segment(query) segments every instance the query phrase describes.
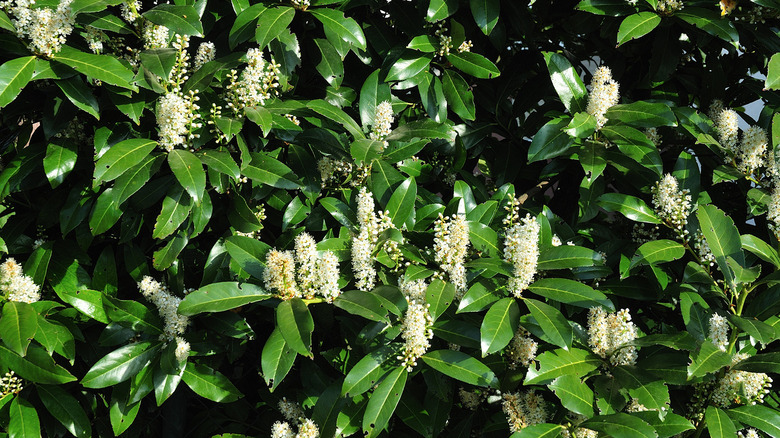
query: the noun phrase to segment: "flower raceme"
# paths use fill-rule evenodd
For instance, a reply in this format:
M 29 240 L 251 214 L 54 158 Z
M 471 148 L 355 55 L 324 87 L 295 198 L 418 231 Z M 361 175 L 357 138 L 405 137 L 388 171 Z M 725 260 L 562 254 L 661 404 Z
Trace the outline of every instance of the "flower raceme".
M 377 273 L 374 267 L 373 251 L 376 246 L 380 234 L 387 229 L 392 227 L 392 223 L 386 212 L 382 212 L 377 215 L 374 211 L 374 201 L 372 196 L 365 187 L 361 187 L 357 197 L 357 208 L 358 234 L 352 238 L 352 265 L 356 281 L 356 289 L 367 291 L 373 289 Z
M 33 303 L 40 300 L 40 286 L 35 283 L 32 278 L 24 274 L 21 266 L 12 258 L 7 258 L 0 266 L 0 289 L 4 294 L 7 300 L 18 302 Z
M 312 236 L 304 232 L 295 237 L 295 251 L 280 251 L 273 248 L 266 256 L 266 268 L 263 274 L 264 285 L 267 289 L 276 291 L 278 297 L 282 299 L 302 298 L 311 299 L 318 295 L 331 303 L 340 293 L 338 282 L 340 276 L 337 256 L 330 251 L 326 251 L 320 255 L 316 248 L 316 243 Z
M 190 354 L 190 344 L 181 337 L 184 333 L 190 321 L 187 316 L 180 315 L 177 311 L 182 299 L 172 294 L 168 291 L 166 286 L 154 280 L 151 276 L 146 276 L 138 283 L 138 287 L 143 296 L 157 307 L 158 312 L 164 323 L 163 334 L 159 336 L 161 340 L 168 342 L 172 341 L 176 342 L 175 354 L 176 358 L 179 362 L 184 362 Z
M 654 186 L 652 201 L 658 216 L 674 229 L 678 233 L 683 234 L 687 233 L 684 229 L 687 223 L 687 219 L 691 212 L 691 197 L 687 189 L 680 189 L 677 179 L 672 174 L 667 174 Z
M 613 365 L 635 365 L 637 358 L 636 347 L 623 345 L 637 338 L 638 332 L 636 327 L 631 320 L 631 316 L 628 309 L 623 309 L 615 313 L 608 313 L 601 307 L 592 307 L 588 315 L 588 325 L 589 343 L 594 353 L 604 358 L 608 358 Z
M 13 18 L 12 22 L 19 38 L 24 38 L 30 41 L 28 47 L 32 52 L 49 58 L 60 51 L 68 36 L 72 33 L 75 20 L 71 8 L 72 0 L 61 0 L 55 9 L 44 7 L 33 8 L 35 0 L 7 0 L 0 2 L 0 10 L 7 10 Z
M 593 115 L 596 119 L 598 128 L 603 127 L 607 120 L 605 115 L 608 109 L 619 103 L 619 84 L 613 80 L 611 69 L 606 66 L 600 66 L 593 75 L 591 83 L 591 90 L 588 97 L 588 102 L 586 110 L 588 114 Z
M 434 230 L 434 247 L 435 259 L 442 269 L 448 276 L 450 281 L 455 285 L 459 296 L 463 294 L 466 290 L 466 273 L 464 265 L 470 242 L 469 239 L 469 228 L 464 215 L 454 215 L 451 217 L 446 217 L 440 214 L 435 223 Z
M 513 276 L 509 279 L 507 287 L 509 291 L 519 298 L 522 292 L 533 282 L 537 267 L 539 255 L 539 244 L 540 226 L 536 219 L 529 214 L 519 222 L 511 226 L 505 231 L 504 250 L 504 260 L 513 265 Z

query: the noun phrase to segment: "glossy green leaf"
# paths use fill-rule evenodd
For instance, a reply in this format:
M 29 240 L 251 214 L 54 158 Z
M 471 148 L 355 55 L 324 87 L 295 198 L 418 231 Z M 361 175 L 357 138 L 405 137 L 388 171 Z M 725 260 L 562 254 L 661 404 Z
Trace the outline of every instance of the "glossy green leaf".
M 691 354 L 691 362 L 687 370 L 689 379 L 696 377 L 700 377 L 714 372 L 731 363 L 731 356 L 721 350 L 711 342 L 704 341 L 701 345 L 699 351 Z
M 334 34 L 362 49 L 366 49 L 366 38 L 361 28 L 355 20 L 351 18 L 345 18 L 343 13 L 334 9 L 326 8 L 318 8 L 310 11 L 312 15 L 320 21 L 326 29 L 328 29 Z
M 100 110 L 98 102 L 93 93 L 94 93 L 78 76 L 64 80 L 57 81 L 57 85 L 69 100 L 78 108 L 86 112 L 99 120 L 100 116 L 99 114 Z
M 401 125 L 390 133 L 386 140 L 389 141 L 408 141 L 416 138 L 425 139 L 450 139 L 454 140 L 454 132 L 451 126 L 447 124 L 437 123 L 431 120 L 421 120 Z
M 555 392 L 556 396 L 560 399 L 563 406 L 568 409 L 579 414 L 587 417 L 591 417 L 595 414 L 593 407 L 595 398 L 593 392 L 587 383 L 581 381 L 581 379 L 573 375 L 562 375 L 554 380 L 548 387 Z
M 691 24 L 708 33 L 729 42 L 739 42 L 739 34 L 732 21 L 728 19 L 724 19 L 714 10 L 701 8 L 691 7 L 674 13 L 676 17 Z
M 103 295 L 100 291 L 90 290 L 76 290 L 70 291 L 56 290 L 57 294 L 61 300 L 69 304 L 85 315 L 107 325 L 109 321 L 104 309 L 103 302 Z
M 444 94 L 448 103 L 454 112 L 464 120 L 474 120 L 476 115 L 473 92 L 470 89 L 466 81 L 457 73 L 449 70 L 445 70 L 441 78 Z M 473 0 L 472 5 L 475 1 L 482 2 L 486 0 Z
M 35 70 L 35 65 L 36 57 L 31 56 L 14 59 L 3 63 L 0 67 L 0 108 L 4 107 L 13 101 L 32 78 Z
M 225 242 L 225 246 L 231 258 L 245 271 L 250 275 L 258 279 L 262 279 L 265 268 L 263 261 L 265 255 L 270 248 L 268 245 L 256 239 L 244 236 L 230 236 Z
M 18 438 L 41 437 L 41 431 L 39 418 L 35 408 L 27 399 L 17 395 L 10 404 L 8 428 L 7 430 L 9 438 Z
M 320 62 L 316 65 L 316 69 L 329 84 L 335 87 L 340 87 L 344 74 L 344 68 L 342 60 L 340 56 L 332 44 L 325 39 L 315 39 L 315 42 L 320 52 Z
M 284 378 L 289 372 L 293 365 L 297 354 L 287 343 L 278 327 L 273 330 L 262 350 L 261 357 L 261 368 L 263 378 L 271 391 L 277 388 Z
M 601 292 L 587 285 L 577 281 L 561 278 L 543 278 L 531 284 L 528 288 L 530 291 L 538 295 L 549 299 L 583 308 L 589 308 L 597 306 L 603 306 L 614 311 L 614 306 L 610 300 Z
M 561 433 L 564 429 L 563 426 L 546 423 L 537 424 L 531 425 L 522 429 L 518 432 L 513 433 L 509 438 L 552 438 L 559 437 Z
M 437 279 L 432 281 L 425 291 L 425 300 L 430 306 L 428 310 L 435 322 L 441 314 L 443 314 L 453 301 L 456 293 L 455 287 L 453 284 Z
M 491 306 L 485 315 L 480 328 L 481 345 L 481 349 L 483 357 L 487 355 L 498 351 L 507 346 L 512 339 L 519 325 L 520 310 L 514 298 L 502 298 Z
M 631 40 L 639 38 L 649 33 L 661 23 L 661 17 L 653 12 L 641 12 L 627 17 L 621 22 L 617 36 L 617 45 L 623 44 Z
M 170 238 L 164 246 L 153 253 L 152 264 L 154 268 L 160 271 L 168 269 L 177 259 L 188 243 L 189 239 L 183 231 L 179 231 Z
M 641 199 L 633 196 L 619 193 L 605 193 L 598 198 L 597 202 L 599 206 L 610 212 L 619 212 L 629 219 L 634 221 L 655 224 L 660 224 L 661 222 L 650 207 Z
M 460 70 L 465 73 L 480 79 L 489 79 L 498 77 L 500 74 L 498 67 L 492 62 L 480 54 L 469 52 L 464 52 L 460 53 L 452 53 L 446 56 L 447 60 Z
M 161 161 L 161 155 L 149 155 L 136 165 L 129 169 L 117 178 L 112 189 L 114 200 L 113 204 L 119 206 L 136 193 L 147 183 Z
M 579 426 L 607 434 L 612 437 L 617 438 L 656 438 L 657 434 L 652 426 L 640 419 L 624 413 L 618 413 L 609 415 L 598 415 L 580 424 Z
M 161 345 L 146 341 L 127 345 L 111 352 L 96 362 L 85 375 L 81 381 L 82 385 L 88 388 L 103 388 L 115 385 L 131 378 L 137 374 L 140 370 L 147 366 L 158 351 Z
M 773 264 L 776 268 L 780 268 L 780 256 L 777 251 L 764 241 L 753 235 L 750 234 L 740 235 L 740 239 L 742 246 L 742 248 L 752 253 L 765 261 Z
M 573 340 L 573 331 L 567 320 L 559 310 L 543 302 L 531 299 L 524 299 L 530 313 L 540 326 L 543 332 L 548 336 L 552 343 L 562 348 L 566 349 L 570 348 Z
M 173 32 L 180 35 L 192 35 L 199 36 L 203 34 L 203 29 L 198 12 L 193 6 L 185 5 L 160 4 L 141 15 L 148 20 L 155 24 L 167 27 Z
M 24 379 L 34 383 L 59 385 L 77 380 L 74 376 L 61 366 L 57 365 L 48 353 L 42 348 L 32 344 L 28 349 L 26 357 L 21 357 L 0 344 L 0 361 L 8 368 Z
M 264 4 L 259 3 L 250 6 L 238 13 L 229 33 L 228 40 L 230 49 L 233 50 L 237 45 L 250 39 L 256 30 L 258 18 L 267 8 Z
M 390 322 L 387 318 L 387 311 L 380 300 L 372 294 L 357 290 L 344 292 L 334 300 L 334 305 L 352 314 L 364 317 L 372 321 L 385 322 Z
M 98 55 L 82 52 L 67 46 L 62 46 L 61 50 L 52 57 L 53 60 L 64 64 L 83 74 L 106 83 L 128 89 L 135 90 L 136 88 L 132 83 L 134 75 L 131 70 L 124 66 L 117 58 L 107 55 Z
M 258 125 L 262 129 L 264 137 L 267 137 L 269 134 L 273 125 L 273 117 L 271 113 L 266 109 L 260 106 L 255 107 L 248 107 L 244 109 L 244 113 L 248 119 Z
M 100 158 L 95 164 L 94 179 L 94 184 L 96 185 L 103 181 L 110 181 L 116 179 L 129 169 L 141 162 L 156 146 L 158 142 L 148 139 L 131 139 L 120 142 L 114 145 L 104 154 Z
M 314 322 L 307 306 L 300 298 L 294 298 L 290 300 L 282 301 L 277 308 L 276 313 L 277 326 L 282 332 L 286 341 L 290 347 L 298 353 L 304 356 L 311 356 L 311 338 L 314 327 Z
M 421 357 L 422 361 L 434 369 L 448 376 L 460 381 L 477 386 L 485 386 L 493 388 L 498 388 L 499 382 L 493 371 L 477 359 L 463 352 L 451 350 L 435 350 L 427 353 Z
M 637 249 L 636 253 L 632 259 L 630 269 L 643 264 L 648 264 L 653 265 L 659 263 L 667 262 L 679 259 L 685 254 L 685 248 L 680 244 L 670 240 L 663 239 L 649 242 L 643 244 Z
M 400 344 L 395 343 L 393 344 L 385 345 L 367 354 L 355 364 L 345 376 L 341 391 L 342 395 L 348 397 L 354 397 L 364 393 L 374 387 L 379 380 L 388 372 L 396 366 L 397 357 L 400 352 Z
M 603 259 L 599 253 L 588 248 L 569 245 L 563 245 L 555 247 L 549 247 L 540 253 L 538 261 L 537 269 L 541 271 L 559 269 L 566 269 L 591 266 L 603 264 Z
M 395 61 L 390 68 L 385 79 L 386 82 L 397 81 L 402 81 L 414 77 L 427 70 L 433 58 L 433 54 L 420 53 L 412 50 L 408 50 L 403 52 L 400 58 Z
M 73 396 L 59 386 L 43 385 L 36 386 L 39 397 L 46 408 L 72 435 L 79 438 L 91 436 L 92 427 L 88 418 L 83 408 Z
M 552 83 L 561 101 L 568 110 L 573 113 L 585 111 L 586 106 L 587 91 L 582 80 L 567 58 L 560 54 L 551 52 L 542 52 L 549 72 Z
M 573 142 L 572 139 L 564 130 L 569 123 L 569 119 L 555 119 L 548 122 L 534 135 L 528 151 L 528 162 L 531 163 L 556 157 L 566 154 Z
M 618 123 L 626 124 L 640 128 L 648 128 L 666 126 L 677 126 L 677 121 L 675 115 L 666 103 L 653 103 L 641 101 L 637 101 L 629 104 L 621 104 L 615 105 L 609 108 L 606 113 L 606 117 L 611 124 Z
M 0 318 L 0 337 L 5 345 L 21 356 L 25 356 L 29 345 L 35 334 L 38 327 L 37 321 L 38 315 L 34 308 L 29 304 L 25 302 L 7 301 L 2 308 L 2 315 Z
M 185 190 L 176 183 L 169 190 L 162 202 L 161 212 L 157 217 L 152 235 L 153 238 L 160 239 L 164 238 L 173 234 L 186 219 L 189 215 L 192 208 L 192 200 Z
M 188 151 L 181 149 L 175 149 L 168 154 L 168 163 L 174 175 L 196 204 L 201 202 L 205 188 L 206 182 L 206 175 L 203 169 L 201 161 L 195 155 Z
M 750 405 L 746 406 L 742 406 L 728 410 L 727 413 L 732 419 L 739 422 L 756 428 L 774 438 L 780 437 L 780 415 L 776 410 L 764 405 Z
M 498 301 L 499 297 L 495 292 L 490 284 L 480 281 L 473 284 L 461 299 L 456 313 L 473 312 L 479 312 L 488 308 L 493 303 Z
M 151 310 L 139 302 L 132 300 L 121 300 L 107 295 L 103 297 L 104 308 L 110 321 L 115 322 L 132 329 L 137 332 L 142 331 L 152 334 L 162 334 L 163 324 L 159 317 Z
M 266 300 L 272 295 L 258 286 L 247 283 L 241 284 L 234 282 L 220 282 L 206 285 L 195 291 L 188 294 L 179 305 L 178 310 L 180 314 L 189 316 L 207 312 L 220 312 L 233 309 L 251 303 Z
M 260 49 L 264 49 L 272 40 L 276 38 L 290 25 L 295 14 L 295 10 L 290 7 L 275 7 L 266 9 L 259 13 L 257 21 L 258 24 L 256 29 L 255 38 Z
M 410 49 L 417 50 L 427 53 L 432 53 L 437 51 L 439 43 L 437 39 L 430 35 L 419 35 L 414 37 L 406 47 L 406 48 Z
M 367 76 L 360 90 L 359 108 L 361 123 L 364 127 L 374 124 L 376 106 L 385 101 L 391 101 L 391 94 L 389 85 L 379 80 L 380 69 L 378 69 Z
M 780 54 L 776 53 L 771 58 L 768 64 L 768 68 L 764 88 L 772 90 L 777 90 L 780 86 Z
M 728 262 L 729 258 L 735 260 L 739 266 L 745 266 L 745 261 L 741 243 L 740 235 L 732 219 L 725 215 L 723 211 L 712 205 L 703 205 L 698 208 L 696 214 L 703 234 L 714 256 L 717 263 L 729 285 L 735 289 L 735 285 L 737 280 L 734 272 L 734 268 Z
M 366 437 L 375 437 L 385 428 L 396 408 L 403 392 L 407 379 L 408 373 L 405 367 L 401 366 L 392 371 L 378 386 L 369 399 L 363 419 L 363 430 Z
M 426 14 L 426 20 L 432 23 L 445 19 L 457 11 L 459 3 L 458 0 L 430 0 L 430 2 Z
M 402 228 L 414 211 L 415 202 L 417 195 L 417 185 L 414 178 L 412 177 L 402 182 L 395 190 L 393 194 L 390 198 L 386 207 L 386 210 L 393 224 L 398 228 Z
M 597 127 L 597 120 L 590 114 L 583 112 L 576 112 L 571 120 L 564 130 L 567 134 L 574 138 L 586 138 L 592 135 L 595 131 Z M 590 145 L 595 144 L 592 142 L 586 142 L 580 150 L 583 151 Z M 584 168 L 584 151 L 580 153 L 580 160 Z
M 261 153 L 251 153 L 252 158 L 251 162 L 242 169 L 242 175 L 246 176 L 256 183 L 261 184 L 266 184 L 275 187 L 285 189 L 297 189 L 301 187 L 297 176 L 283 163 L 268 155 Z
M 228 378 L 221 373 L 207 366 L 196 363 L 189 363 L 185 369 L 182 378 L 189 388 L 202 397 L 215 402 L 222 403 L 228 403 L 242 398 L 243 394 L 232 384 Z
M 631 397 L 637 400 L 637 402 L 645 406 L 650 410 L 654 410 L 658 412 L 659 418 L 664 416 L 663 410 L 669 409 L 670 399 L 669 391 L 663 379 L 655 377 L 635 366 L 619 366 L 614 368 L 615 376 L 622 387 L 626 389 Z
M 500 0 L 469 0 L 470 8 L 476 24 L 485 35 L 490 35 L 498 22 L 500 15 Z
M 735 436 L 737 432 L 736 428 L 731 419 L 727 415 L 725 411 L 714 406 L 708 406 L 706 409 L 705 418 L 709 434 L 713 438 L 730 438 Z
M 558 377 L 565 375 L 572 375 L 580 377 L 597 368 L 601 365 L 601 359 L 589 351 L 576 348 L 572 348 L 568 350 L 560 349 L 548 351 L 541 354 L 536 359 L 539 364 L 538 370 L 535 365 L 531 365 L 528 370 L 524 384 L 527 385 L 544 384 L 552 381 Z

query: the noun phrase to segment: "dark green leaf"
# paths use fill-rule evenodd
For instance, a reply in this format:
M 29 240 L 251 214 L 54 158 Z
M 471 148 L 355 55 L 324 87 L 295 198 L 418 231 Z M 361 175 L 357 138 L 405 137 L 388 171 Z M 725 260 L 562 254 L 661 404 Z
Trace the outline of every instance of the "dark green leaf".
M 370 320 L 380 322 L 390 322 L 387 318 L 387 310 L 379 299 L 372 294 L 357 290 L 353 290 L 344 293 L 334 300 L 334 305 L 352 314 L 364 317 Z
M 390 68 L 385 79 L 386 82 L 397 81 L 402 81 L 414 77 L 428 69 L 429 65 L 433 58 L 433 54 L 422 54 L 416 51 L 410 50 L 405 50 L 400 58 L 396 60 Z
M 414 178 L 410 177 L 404 181 L 397 187 L 387 203 L 386 209 L 392 222 L 398 229 L 402 228 L 409 218 L 414 212 L 414 207 L 417 194 L 417 185 Z
M 189 194 L 196 204 L 200 204 L 205 189 L 206 179 L 206 175 L 203 169 L 201 161 L 195 155 L 188 151 L 181 149 L 175 149 L 168 154 L 168 163 L 172 171 L 181 185 Z
M 426 15 L 426 20 L 432 23 L 445 19 L 457 11 L 458 7 L 458 0 L 430 0 Z
M 108 354 L 96 362 L 85 375 L 81 382 L 82 385 L 88 388 L 102 388 L 115 385 L 131 378 L 136 375 L 139 371 L 148 365 L 151 360 L 158 352 L 161 345 L 146 341 L 130 344 L 120 348 Z
M 20 396 L 16 396 L 10 404 L 8 430 L 8 438 L 19 438 L 40 437 L 41 433 L 39 417 L 34 406 L 27 400 Z
M 467 83 L 458 73 L 445 69 L 441 81 L 442 81 L 443 91 L 447 101 L 455 113 L 464 120 L 474 120 L 476 112 L 473 93 L 469 88 Z M 481 3 L 487 0 L 472 0 L 472 5 L 475 1 Z
M 574 280 L 559 278 L 543 278 L 533 283 L 529 286 L 529 290 L 534 293 L 543 297 L 563 303 L 585 308 L 589 308 L 597 306 L 603 306 L 614 311 L 614 306 L 610 300 L 601 292 L 594 289 L 587 285 Z
M 546 352 L 539 355 L 536 359 L 539 364 L 539 370 L 533 364 L 529 367 L 524 384 L 527 385 L 544 384 L 550 382 L 560 376 L 569 374 L 580 377 L 597 368 L 601 365 L 601 359 L 589 351 L 574 348 L 568 350 L 558 349 Z
M 5 366 L 16 373 L 22 378 L 35 383 L 59 385 L 77 380 L 75 377 L 62 367 L 56 364 L 49 354 L 44 349 L 34 344 L 29 347 L 27 355 L 24 359 L 0 344 L 0 362 Z
M 400 348 L 399 344 L 395 343 L 393 344 L 385 345 L 374 351 L 370 352 L 356 363 L 350 370 L 345 377 L 341 391 L 342 395 L 348 397 L 355 397 L 373 388 L 383 375 L 395 367 Z
M 160 239 L 164 238 L 173 234 L 186 219 L 192 208 L 192 200 L 185 190 L 177 184 L 174 184 L 169 190 L 162 202 L 161 212 L 157 217 L 152 235 L 153 238 Z
M 542 52 L 549 72 L 552 83 L 559 97 L 567 110 L 573 113 L 585 111 L 586 106 L 587 91 L 582 80 L 569 61 L 561 54 L 549 52 Z
M 282 301 L 277 308 L 276 313 L 277 324 L 289 346 L 298 353 L 304 356 L 311 356 L 311 338 L 314 327 L 314 323 L 310 312 L 305 303 L 299 298 L 294 298 L 290 300 Z
M 393 371 L 382 381 L 369 399 L 363 419 L 363 431 L 368 438 L 376 436 L 385 428 L 397 406 L 405 387 L 408 373 L 405 367 L 402 366 L 397 368 Z
M 554 391 L 564 407 L 572 411 L 591 418 L 594 414 L 593 403 L 594 405 L 594 394 L 588 385 L 580 380 L 577 376 L 571 375 L 562 375 L 554 380 L 548 387 Z
M 147 157 L 157 144 L 155 141 L 147 139 L 129 139 L 113 145 L 107 152 L 103 154 L 95 164 L 94 179 L 94 184 L 97 185 L 101 182 L 114 180 Z
M 731 356 L 721 350 L 711 342 L 705 341 L 701 344 L 700 350 L 691 354 L 691 362 L 687 370 L 689 379 L 696 377 L 700 377 L 710 373 L 714 372 L 731 363 Z
M 483 56 L 476 53 L 468 52 L 452 53 L 446 56 L 447 60 L 460 70 L 465 73 L 480 79 L 491 79 L 499 76 L 500 72 L 495 64 Z
M 32 78 L 35 70 L 35 65 L 36 57 L 31 56 L 11 60 L 4 63 L 0 68 L 0 109 L 12 102 Z
M 91 115 L 99 120 L 100 118 L 99 114 L 100 110 L 98 102 L 93 93 L 94 93 L 84 82 L 80 77 L 73 77 L 71 78 L 57 81 L 56 84 L 62 90 L 65 95 L 75 106 Z
M 310 11 L 323 25 L 327 29 L 329 29 L 332 33 L 362 49 L 366 49 L 366 39 L 361 28 L 355 20 L 351 18 L 345 18 L 342 12 L 334 9 L 326 8 L 318 8 Z
M 569 245 L 563 245 L 555 247 L 550 247 L 540 253 L 538 261 L 537 269 L 541 271 L 545 270 L 566 269 L 599 265 L 604 263 L 601 255 L 597 252 L 587 248 Z
M 301 188 L 298 178 L 285 164 L 266 154 L 260 153 L 251 153 L 252 161 L 242 169 L 242 174 L 253 180 L 253 182 L 260 184 L 266 184 L 274 187 L 286 189 L 297 189 Z
M 714 406 L 710 406 L 706 408 L 705 418 L 709 434 L 713 438 L 731 438 L 735 436 L 737 432 L 736 428 L 731 419 L 727 416 L 726 412 Z
M 429 312 L 434 321 L 446 311 L 446 310 L 453 301 L 456 291 L 454 285 L 445 282 L 439 279 L 435 279 L 427 288 L 425 294 L 425 300 L 430 305 Z
M 266 342 L 261 355 L 261 367 L 263 378 L 272 392 L 282 381 L 293 366 L 297 354 L 286 342 L 278 326 L 273 331 Z
M 103 295 L 100 291 L 90 290 L 74 290 L 70 291 L 56 290 L 57 294 L 61 300 L 69 304 L 84 314 L 104 324 L 108 324 L 109 320 L 104 310 L 103 301 Z
M 618 123 L 627 124 L 636 127 L 643 128 L 647 128 L 663 126 L 677 126 L 677 121 L 675 115 L 666 103 L 655 103 L 640 101 L 627 104 L 620 104 L 610 107 L 607 111 L 606 116 L 611 124 Z
M 2 312 L 2 317 L 0 317 L 0 337 L 5 344 L 12 350 L 21 356 L 25 356 L 29 345 L 35 334 L 38 327 L 37 321 L 38 315 L 34 308 L 29 304 L 25 302 L 8 301 L 3 305 Z
M 498 22 L 500 14 L 500 0 L 470 0 L 470 7 L 476 24 L 485 35 L 490 35 L 492 31 Z
M 207 366 L 195 363 L 188 363 L 182 376 L 182 380 L 197 394 L 209 400 L 221 403 L 228 403 L 242 398 L 243 394 L 232 384 L 228 378 L 221 373 Z
M 236 308 L 251 303 L 268 299 L 271 295 L 258 286 L 247 283 L 241 284 L 234 282 L 221 282 L 206 285 L 195 291 L 188 294 L 179 305 L 178 311 L 180 314 L 189 316 L 205 312 L 219 312 Z
M 579 426 L 607 434 L 614 438 L 657 438 L 657 434 L 652 426 L 640 419 L 624 413 L 617 413 L 609 415 L 598 415 L 580 424 Z
M 766 406 L 760 405 L 751 405 L 747 406 L 741 406 L 727 411 L 727 414 L 733 419 L 739 422 L 756 428 L 764 432 L 774 438 L 780 437 L 780 415 L 776 410 Z
M 61 387 L 48 385 L 38 385 L 36 388 L 40 399 L 48 411 L 74 436 L 79 438 L 91 436 L 92 427 L 88 418 L 83 408 L 75 398 Z
M 653 211 L 647 205 L 644 201 L 634 196 L 617 193 L 605 193 L 598 198 L 597 203 L 608 212 L 612 212 L 617 211 L 633 221 L 657 224 L 661 223 Z
M 434 369 L 448 376 L 460 381 L 477 386 L 486 386 L 494 388 L 498 388 L 499 382 L 492 370 L 475 358 L 463 352 L 451 350 L 438 350 L 429 352 L 420 358 Z
M 108 55 L 95 55 L 79 51 L 68 46 L 62 46 L 61 50 L 52 57 L 53 60 L 60 62 L 91 78 L 97 79 L 106 83 L 128 89 L 135 90 L 136 88 L 132 83 L 134 76 L 133 72 L 122 64 L 118 59 Z
M 203 32 L 203 27 L 200 21 L 200 17 L 197 10 L 193 6 L 161 4 L 142 14 L 145 18 L 155 24 L 167 27 L 176 34 L 183 35 L 193 35 L 200 36 Z
M 493 303 L 497 301 L 499 297 L 495 292 L 491 284 L 482 281 L 478 281 L 471 286 L 464 296 L 460 300 L 458 309 L 456 313 L 471 312 L 479 312 L 488 308 Z
M 481 349 L 483 357 L 487 355 L 498 351 L 507 346 L 512 339 L 519 325 L 520 310 L 514 298 L 503 298 L 492 305 L 485 315 L 480 328 L 481 345 Z
M 714 10 L 692 7 L 688 7 L 675 13 L 675 16 L 687 22 L 712 35 L 727 41 L 735 43 L 739 41 L 739 34 L 732 21 L 722 17 Z
M 257 21 L 258 23 L 256 30 L 255 37 L 260 49 L 264 49 L 272 40 L 276 38 L 288 27 L 295 15 L 295 9 L 288 7 L 275 7 L 266 9 L 259 13 Z
M 531 163 L 556 157 L 566 154 L 573 143 L 572 139 L 564 130 L 571 121 L 567 118 L 563 119 L 555 119 L 546 123 L 534 136 L 528 150 L 528 162 Z
M 661 21 L 661 17 L 653 12 L 639 12 L 639 13 L 626 17 L 621 23 L 617 36 L 617 44 L 618 46 L 633 39 L 639 38 L 649 33 L 659 25 Z

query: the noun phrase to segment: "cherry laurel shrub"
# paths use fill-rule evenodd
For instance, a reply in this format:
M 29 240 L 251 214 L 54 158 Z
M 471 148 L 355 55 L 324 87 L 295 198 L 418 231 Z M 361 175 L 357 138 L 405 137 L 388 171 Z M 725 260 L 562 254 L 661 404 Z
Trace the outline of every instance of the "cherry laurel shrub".
M 780 114 L 780 3 L 776 0 L 422 0 L 178 0 L 171 2 L 103 0 L 0 0 L 0 252 L 0 435 L 7 436 L 382 437 L 780 437 L 778 391 L 780 320 Z

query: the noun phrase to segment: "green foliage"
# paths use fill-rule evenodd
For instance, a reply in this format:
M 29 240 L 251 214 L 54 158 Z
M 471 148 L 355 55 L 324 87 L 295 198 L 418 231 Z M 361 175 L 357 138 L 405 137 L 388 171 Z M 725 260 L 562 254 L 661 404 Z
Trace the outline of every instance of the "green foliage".
M 580 0 L 518 2 L 510 0 L 349 1 L 179 0 L 163 4 L 114 0 L 44 0 L 30 10 L 13 0 L 0 6 L 0 253 L 0 436 L 278 436 L 285 420 L 296 437 L 333 436 L 627 437 L 731 437 L 752 427 L 765 436 L 780 436 L 780 399 L 771 381 L 780 375 L 780 273 L 780 190 L 777 157 L 780 144 L 780 40 L 776 26 L 780 4 L 770 1 Z

